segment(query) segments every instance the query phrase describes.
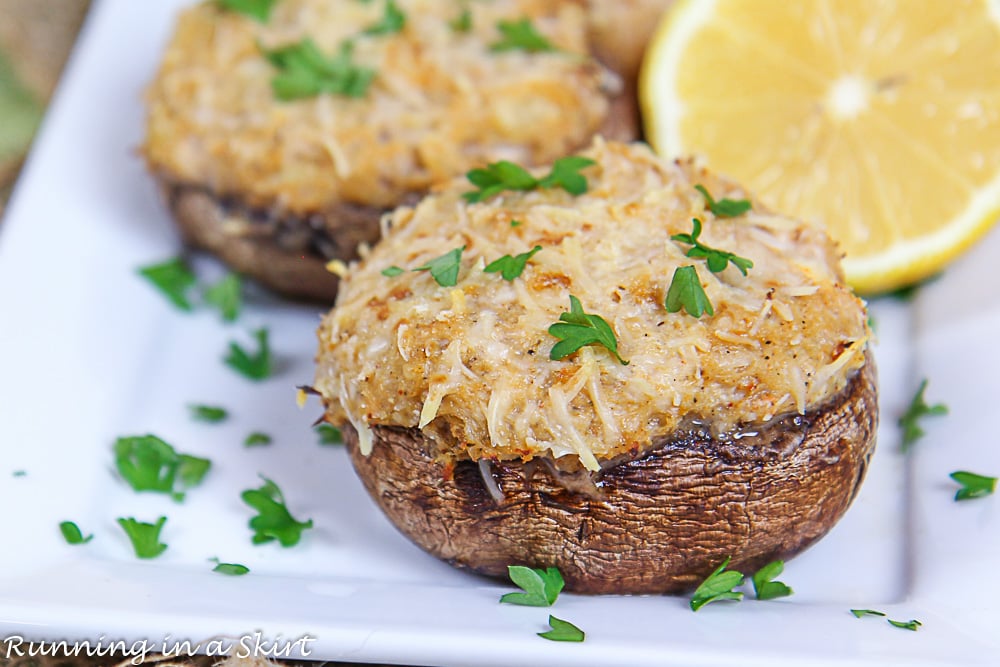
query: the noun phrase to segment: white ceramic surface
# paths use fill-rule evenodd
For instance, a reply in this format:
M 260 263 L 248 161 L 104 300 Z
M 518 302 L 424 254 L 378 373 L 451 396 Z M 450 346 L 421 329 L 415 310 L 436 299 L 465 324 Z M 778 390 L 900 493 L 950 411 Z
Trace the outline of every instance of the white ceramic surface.
M 993 569 L 1000 561 L 997 498 L 955 504 L 948 473 L 959 468 L 1000 475 L 1000 451 L 993 405 L 1000 396 L 1000 235 L 996 232 L 909 304 L 886 299 L 875 303 L 882 411 L 879 445 L 866 482 L 852 509 L 826 539 L 787 565 L 783 579 L 796 589 L 791 599 L 711 605 L 694 615 L 681 597 L 561 597 L 551 611 L 588 631 L 585 644 L 552 643 L 538 638 L 550 610 L 500 605 L 496 599 L 512 588 L 460 572 L 424 554 L 399 536 L 369 501 L 340 449 L 320 446 L 309 424 L 321 411 L 313 398 L 303 412 L 296 408 L 294 385 L 310 382 L 318 308 L 288 305 L 258 293 L 237 325 L 223 325 L 213 312 L 179 313 L 136 275 L 136 268 L 177 254 L 177 238 L 135 151 L 142 133 L 142 90 L 152 74 L 181 0 L 100 0 L 90 18 L 0 231 L 0 640 L 11 635 L 53 639 L 147 639 L 154 648 L 168 641 L 260 632 L 265 639 L 287 643 L 308 633 L 309 658 L 447 665 L 766 665 L 1000 665 L 1000 581 Z M 183 504 L 131 492 L 112 472 L 111 445 L 118 435 L 156 433 L 183 451 L 210 457 L 216 467 Z M 317 524 L 294 549 L 251 545 L 240 491 L 257 485 L 260 472 L 282 486 L 293 513 Z M 261 325 L 269 325 L 281 372 L 262 383 L 247 382 L 220 363 L 228 342 Z M 907 460 L 898 454 L 897 417 L 924 376 L 931 378 L 928 399 L 948 402 L 951 415 L 926 422 L 927 436 Z M 151 520 L 168 515 L 163 537 L 170 549 L 153 561 L 137 561 L 114 519 L 122 515 Z M 218 426 L 191 422 L 186 405 L 194 402 L 225 405 L 233 418 Z M 894 629 L 879 618 L 855 619 L 848 609 L 879 608 L 898 620 L 921 619 L 919 633 Z M 56 526 L 68 518 L 96 536 L 89 545 L 70 547 Z M 247 564 L 253 573 L 234 579 L 211 572 L 210 557 Z M 253 429 L 271 433 L 274 445 L 246 450 L 241 441 Z M 219 275 L 219 265 L 201 258 L 198 269 Z

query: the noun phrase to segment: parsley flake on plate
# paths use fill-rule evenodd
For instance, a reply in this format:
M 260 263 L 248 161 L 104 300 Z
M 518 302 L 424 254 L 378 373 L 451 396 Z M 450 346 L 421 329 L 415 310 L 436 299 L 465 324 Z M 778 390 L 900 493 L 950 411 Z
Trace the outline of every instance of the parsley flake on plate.
M 949 477 L 962 486 L 956 493 L 954 497 L 955 501 L 959 501 L 983 497 L 993 494 L 996 488 L 997 478 L 979 475 L 968 471 L 956 471 L 949 474 Z
M 512 582 L 521 588 L 523 592 L 516 592 L 504 594 L 499 601 L 503 603 L 530 606 L 551 606 L 556 600 L 564 585 L 563 577 L 557 568 L 551 567 L 546 569 L 532 568 L 521 566 L 508 566 L 508 575 Z
M 699 184 L 694 186 L 704 197 L 708 207 L 711 212 L 718 217 L 736 217 L 745 213 L 751 209 L 751 204 L 749 200 L 744 199 L 738 200 L 734 200 L 726 198 L 717 201 L 712 197 L 704 186 Z
M 465 245 L 450 251 L 430 261 L 424 265 L 412 270 L 416 272 L 423 271 L 428 271 L 434 280 L 442 287 L 451 287 L 457 284 L 462 254 L 465 249 Z
M 744 575 L 740 572 L 725 569 L 732 558 L 727 557 L 719 567 L 715 570 L 698 586 L 689 603 L 692 610 L 696 612 L 706 604 L 722 600 L 742 600 L 745 595 L 741 592 L 733 591 L 733 589 L 742 585 L 744 580 Z
M 259 513 L 249 520 L 249 526 L 254 532 L 252 539 L 253 544 L 262 544 L 276 540 L 284 547 L 292 547 L 300 541 L 303 531 L 314 527 L 311 519 L 304 522 L 296 520 L 287 509 L 283 495 L 279 488 L 272 480 L 262 477 L 264 484 L 260 488 L 242 491 L 241 497 L 245 503 Z
M 167 549 L 167 545 L 160 542 L 160 533 L 167 520 L 163 515 L 154 524 L 141 522 L 132 517 L 124 518 L 118 518 L 117 522 L 129 537 L 136 556 L 142 559 L 149 559 L 157 557 Z
M 393 0 L 387 0 L 383 15 L 380 20 L 363 31 L 366 35 L 383 35 L 401 32 L 404 28 L 406 24 L 406 15 L 396 4 Z
M 226 10 L 243 14 L 252 18 L 262 23 L 266 23 L 269 19 L 274 6 L 279 0 L 218 0 L 219 6 Z
M 686 257 L 697 258 L 704 258 L 710 271 L 717 273 L 723 271 L 730 262 L 746 277 L 748 270 L 753 267 L 753 262 L 746 258 L 740 257 L 730 252 L 714 249 L 704 245 L 698 240 L 702 230 L 702 222 L 697 218 L 692 218 L 693 228 L 691 234 L 675 234 L 670 237 L 674 240 L 693 246 L 686 252 Z
M 375 70 L 352 63 L 353 43 L 348 41 L 342 43 L 337 54 L 331 57 L 325 56 L 310 37 L 299 42 L 273 50 L 263 50 L 265 57 L 279 72 L 272 80 L 272 90 L 278 100 L 289 101 L 315 96 L 326 93 L 355 98 L 365 97 L 375 75 Z
M 557 51 L 555 47 L 542 35 L 536 29 L 529 18 L 525 17 L 517 21 L 500 21 L 495 25 L 502 38 L 490 45 L 490 50 L 496 52 L 518 50 L 530 53 L 549 52 Z
M 256 431 L 249 434 L 244 440 L 243 444 L 245 447 L 264 446 L 272 444 L 272 437 L 268 434 L 260 431 Z
M 68 544 L 75 545 L 84 544 L 90 542 L 93 538 L 93 533 L 84 537 L 78 525 L 71 521 L 64 521 L 59 524 L 60 531 L 63 537 Z
M 474 169 L 467 172 L 466 177 L 478 190 L 463 193 L 463 197 L 470 203 L 483 202 L 504 191 L 528 191 L 540 188 L 549 189 L 558 187 L 575 196 L 585 193 L 588 188 L 588 182 L 580 170 L 596 164 L 593 160 L 580 156 L 569 156 L 555 160 L 549 174 L 541 178 L 537 179 L 523 167 L 508 161 L 501 161 L 489 164 L 484 168 Z
M 912 631 L 917 631 L 918 627 L 922 626 L 922 624 L 919 620 L 912 619 L 908 621 L 898 621 L 890 619 L 887 619 L 889 624 L 895 627 Z
M 760 568 L 752 577 L 752 582 L 755 593 L 756 599 L 761 600 L 768 600 L 792 595 L 793 590 L 782 582 L 773 579 L 783 573 L 783 561 L 776 560 Z
M 699 318 L 704 314 L 714 315 L 714 310 L 703 288 L 695 267 L 690 265 L 676 268 L 665 298 L 665 309 L 671 313 L 679 312 L 682 308 L 691 316 Z
M 139 273 L 149 281 L 177 308 L 186 311 L 192 311 L 193 307 L 188 296 L 189 291 L 195 286 L 197 280 L 193 272 L 183 259 L 177 257 L 161 263 L 146 266 L 139 269 Z
M 199 404 L 193 404 L 188 406 L 191 412 L 192 419 L 199 421 L 210 423 L 218 423 L 224 421 L 228 418 L 228 411 L 224 408 L 216 406 L 212 406 Z
M 884 617 L 887 615 L 885 613 L 880 611 L 869 609 L 851 609 L 849 612 L 857 618 L 862 618 L 866 616 L 875 616 Z
M 611 352 L 621 364 L 628 365 L 628 361 L 622 359 L 618 352 L 618 342 L 610 325 L 599 315 L 585 313 L 578 298 L 570 294 L 571 311 L 560 314 L 559 321 L 548 328 L 549 333 L 559 339 L 550 352 L 550 360 L 560 360 L 587 345 L 601 345 Z
M 203 298 L 206 303 L 216 308 L 220 313 L 225 322 L 234 322 L 238 317 L 243 305 L 242 286 L 242 280 L 238 274 L 229 273 L 218 282 L 206 288 L 203 293 Z
M 248 352 L 236 342 L 229 342 L 229 352 L 223 360 L 228 366 L 245 377 L 254 380 L 262 380 L 267 378 L 272 374 L 271 356 L 269 344 L 269 330 L 264 327 L 256 330 L 252 334 L 258 344 L 258 350 L 253 353 Z
M 928 380 L 924 378 L 905 412 L 898 420 L 898 424 L 902 430 L 901 452 L 907 453 L 916 442 L 926 434 L 917 422 L 921 419 L 928 416 L 946 415 L 949 411 L 946 405 L 942 403 L 928 406 L 923 396 L 928 384 Z
M 572 642 L 583 642 L 585 638 L 585 633 L 581 629 L 569 622 L 550 615 L 548 621 L 551 630 L 545 632 L 537 633 L 540 637 L 553 641 Z
M 250 572 L 249 568 L 244 565 L 236 563 L 223 563 L 217 558 L 213 558 L 209 561 L 216 563 L 211 571 L 230 576 L 241 576 Z
M 316 425 L 315 430 L 319 437 L 319 444 L 324 445 L 338 445 L 343 444 L 343 435 L 340 429 L 329 424 L 323 424 Z
M 169 494 L 176 500 L 181 500 L 185 497 L 182 489 L 191 488 L 201 483 L 211 466 L 211 460 L 186 454 L 179 454 L 171 445 L 154 435 L 119 437 L 114 444 L 115 463 L 118 473 L 135 491 L 148 491 Z
M 538 252 L 543 248 L 537 245 L 528 252 L 519 254 L 513 257 L 509 253 L 485 266 L 484 272 L 491 273 L 500 273 L 504 280 L 509 282 L 520 276 L 524 270 L 528 261 Z

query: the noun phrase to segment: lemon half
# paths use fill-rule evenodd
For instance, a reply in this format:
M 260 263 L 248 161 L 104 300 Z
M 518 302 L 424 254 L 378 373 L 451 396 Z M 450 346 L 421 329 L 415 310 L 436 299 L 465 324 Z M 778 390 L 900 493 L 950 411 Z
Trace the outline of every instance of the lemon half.
M 712 168 L 740 180 L 774 210 L 822 225 L 844 247 L 846 278 L 857 290 L 870 293 L 898 288 L 934 274 L 986 232 L 1000 212 L 1000 1 L 986 0 L 683 0 L 664 18 L 647 51 L 639 84 L 647 138 L 658 152 L 670 157 L 693 153 L 702 154 Z

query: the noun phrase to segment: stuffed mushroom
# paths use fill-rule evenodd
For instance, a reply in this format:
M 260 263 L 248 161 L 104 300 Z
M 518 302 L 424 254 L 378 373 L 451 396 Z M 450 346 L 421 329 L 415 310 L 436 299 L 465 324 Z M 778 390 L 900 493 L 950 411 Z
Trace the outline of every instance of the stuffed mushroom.
M 876 379 L 864 304 L 843 284 L 837 247 L 823 231 L 769 211 L 737 185 L 690 161 L 666 162 L 644 147 L 598 140 L 580 156 L 529 172 L 532 179 L 496 185 L 477 172 L 386 218 L 384 239 L 346 273 L 336 305 L 320 326 L 315 388 L 323 397 L 326 421 L 344 427 L 352 462 L 373 499 L 402 532 L 430 553 L 463 568 L 501 577 L 509 564 L 560 568 L 570 590 L 588 593 L 671 593 L 692 588 L 726 558 L 743 571 L 795 554 L 827 532 L 847 508 L 859 488 L 874 447 L 877 422 Z

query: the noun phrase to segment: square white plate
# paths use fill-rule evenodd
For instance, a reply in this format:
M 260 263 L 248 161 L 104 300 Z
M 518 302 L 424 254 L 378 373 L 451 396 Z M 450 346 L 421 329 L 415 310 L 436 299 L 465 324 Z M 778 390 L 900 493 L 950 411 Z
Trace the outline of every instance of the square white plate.
M 340 449 L 320 446 L 309 424 L 321 412 L 314 400 L 301 412 L 295 405 L 295 385 L 310 382 L 319 308 L 289 305 L 257 293 L 237 325 L 224 325 L 212 312 L 179 313 L 135 273 L 137 268 L 179 253 L 175 232 L 135 151 L 142 137 L 142 90 L 154 71 L 181 0 L 102 0 L 93 11 L 0 231 L 0 634 L 38 638 L 146 641 L 150 650 L 219 635 L 240 638 L 257 631 L 279 650 L 307 634 L 307 658 L 445 665 L 789 665 L 1000 665 L 1000 576 L 1000 535 L 996 498 L 955 504 L 948 473 L 957 469 L 1000 474 L 995 402 L 1000 395 L 1000 234 L 994 233 L 909 304 L 885 299 L 875 304 L 882 411 L 879 446 L 865 485 L 849 513 L 825 540 L 788 564 L 782 578 L 796 594 L 778 601 L 711 605 L 694 615 L 683 597 L 561 597 L 551 611 L 588 631 L 582 645 L 540 640 L 550 610 L 497 604 L 508 586 L 460 572 L 428 556 L 399 536 L 370 502 Z M 210 457 L 215 467 L 184 504 L 129 490 L 114 474 L 110 447 L 117 436 L 155 433 L 185 452 Z M 316 522 L 297 547 L 252 546 L 240 491 L 259 485 L 259 472 L 281 485 L 293 514 Z M 251 328 L 269 326 L 280 369 L 276 376 L 259 384 L 243 380 L 221 363 L 229 340 L 248 342 Z M 922 377 L 930 377 L 929 400 L 949 403 L 951 415 L 927 421 L 927 436 L 907 459 L 899 455 L 896 421 Z M 137 561 L 114 519 L 123 515 L 151 521 L 167 515 L 163 536 L 170 549 L 153 561 Z M 195 423 L 187 414 L 190 403 L 223 404 L 233 416 L 218 426 Z M 894 619 L 923 621 L 916 633 L 892 628 L 880 618 L 854 619 L 849 608 L 878 608 Z M 67 546 L 58 531 L 61 520 L 72 520 L 96 537 L 85 546 Z M 210 557 L 249 565 L 252 574 L 234 579 L 211 572 Z M 248 449 L 241 442 L 254 429 L 272 434 L 274 445 Z M 198 260 L 201 273 L 220 275 L 217 263 Z

